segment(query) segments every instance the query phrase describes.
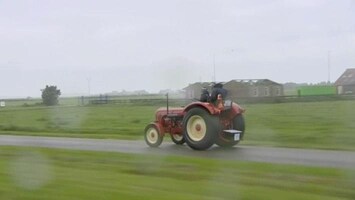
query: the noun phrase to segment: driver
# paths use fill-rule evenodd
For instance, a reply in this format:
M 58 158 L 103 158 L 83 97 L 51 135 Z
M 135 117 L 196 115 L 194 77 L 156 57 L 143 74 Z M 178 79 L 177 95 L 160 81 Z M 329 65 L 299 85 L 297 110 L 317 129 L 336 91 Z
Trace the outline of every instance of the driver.
M 227 90 L 223 88 L 223 84 L 221 83 L 215 83 L 217 84 L 213 84 L 215 85 L 213 86 L 211 95 L 210 99 L 212 103 L 216 102 L 217 99 L 219 94 L 222 96 L 222 99 L 225 99 L 227 95 Z
M 208 88 L 203 87 L 205 88 L 202 88 L 200 99 L 201 102 L 209 102 L 210 100 L 210 95 L 207 89 Z

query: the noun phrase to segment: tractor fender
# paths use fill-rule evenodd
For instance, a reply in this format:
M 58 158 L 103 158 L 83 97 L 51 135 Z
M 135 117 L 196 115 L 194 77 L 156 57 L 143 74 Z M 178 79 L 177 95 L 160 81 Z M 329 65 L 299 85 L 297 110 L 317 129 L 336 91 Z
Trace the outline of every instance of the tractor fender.
M 232 111 L 234 115 L 236 115 L 244 113 L 246 110 L 243 108 L 238 104 L 233 102 L 232 105 Z
M 213 105 L 209 104 L 211 103 L 199 102 L 196 102 L 192 103 L 188 105 L 184 108 L 184 113 L 186 113 L 193 108 L 199 107 L 200 108 L 204 109 L 209 113 L 213 115 L 216 114 L 216 110 Z

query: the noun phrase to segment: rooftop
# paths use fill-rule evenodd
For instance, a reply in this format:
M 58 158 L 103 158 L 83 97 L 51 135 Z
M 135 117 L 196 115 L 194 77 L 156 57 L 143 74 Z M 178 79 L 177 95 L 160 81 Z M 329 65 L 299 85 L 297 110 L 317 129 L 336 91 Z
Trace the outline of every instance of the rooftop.
M 350 69 L 346 69 L 346 71 L 336 80 L 335 85 L 339 86 L 340 85 L 355 85 L 355 68 L 348 68 Z

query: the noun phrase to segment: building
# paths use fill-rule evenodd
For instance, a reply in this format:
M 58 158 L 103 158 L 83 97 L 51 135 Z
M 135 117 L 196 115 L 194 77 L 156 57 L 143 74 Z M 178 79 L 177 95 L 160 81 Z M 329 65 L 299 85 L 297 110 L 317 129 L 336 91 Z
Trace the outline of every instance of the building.
M 301 86 L 297 88 L 297 95 L 300 96 L 317 96 L 332 95 L 336 95 L 336 87 L 333 85 L 309 85 L 305 86 Z
M 260 97 L 272 97 L 283 96 L 283 85 L 275 82 L 268 79 L 235 79 L 237 80 L 232 80 L 226 83 L 224 86 L 229 92 L 229 95 L 233 98 L 239 98 Z
M 236 79 L 228 82 L 224 83 L 224 87 L 228 92 L 228 97 L 234 99 L 239 98 L 262 97 L 270 97 L 283 96 L 283 85 L 275 82 L 268 79 Z M 202 88 L 206 88 L 210 91 L 213 84 L 212 82 L 196 82 L 198 83 L 191 84 L 184 89 L 186 94 L 186 98 L 191 99 L 199 99 L 200 97 Z
M 211 92 L 212 82 L 197 82 L 190 85 L 182 89 L 184 90 L 186 95 L 185 94 L 186 99 L 199 99 L 201 95 L 202 92 L 201 92 L 203 88 L 207 88 Z
M 346 69 L 346 70 L 336 81 L 334 85 L 336 86 L 337 90 L 337 94 L 343 95 L 344 94 L 355 94 L 355 68 L 348 68 L 350 69 Z

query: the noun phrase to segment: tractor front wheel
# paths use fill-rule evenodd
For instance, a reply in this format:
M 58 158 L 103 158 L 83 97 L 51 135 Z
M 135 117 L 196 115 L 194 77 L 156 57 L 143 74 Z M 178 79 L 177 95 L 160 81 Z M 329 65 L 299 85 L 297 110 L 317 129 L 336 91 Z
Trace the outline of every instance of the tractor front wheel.
M 201 108 L 193 108 L 188 111 L 184 118 L 183 122 L 184 134 L 183 134 L 186 142 L 192 149 L 199 150 L 203 150 L 207 149 L 212 146 L 215 142 L 218 132 L 219 128 L 218 123 L 218 118 L 209 114 L 207 111 Z
M 154 124 L 149 124 L 145 129 L 144 135 L 145 137 L 145 142 L 151 147 L 157 147 L 162 143 L 163 139 L 163 138 L 158 129 Z

